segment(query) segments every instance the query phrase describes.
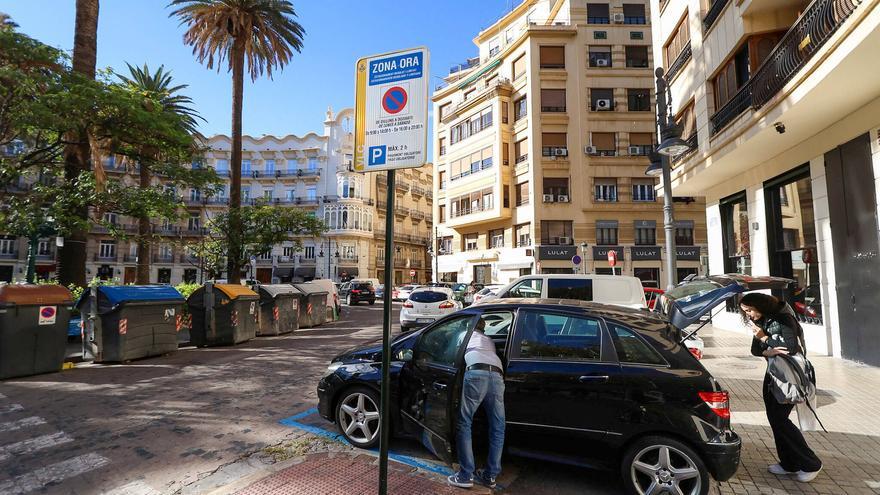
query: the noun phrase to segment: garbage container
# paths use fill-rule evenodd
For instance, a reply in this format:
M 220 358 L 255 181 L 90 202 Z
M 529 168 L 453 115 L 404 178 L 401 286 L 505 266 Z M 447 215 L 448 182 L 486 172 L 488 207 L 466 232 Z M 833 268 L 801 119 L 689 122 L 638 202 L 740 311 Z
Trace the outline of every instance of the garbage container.
M 291 332 L 298 329 L 299 310 L 302 293 L 289 284 L 261 284 L 253 287 L 260 297 L 259 326 L 257 330 L 257 335 L 278 335 Z
M 18 285 L 0 284 L 0 379 L 60 371 L 64 361 L 67 339 L 67 330 L 72 302 L 72 296 L 69 290 L 59 285 Z
M 328 292 L 318 285 L 307 282 L 306 283 L 296 284 L 292 285 L 298 290 L 303 293 L 303 297 L 299 313 L 299 328 L 308 328 L 318 326 L 324 323 L 327 319 L 326 310 Z
M 192 293 L 187 302 L 192 319 L 192 326 L 190 330 L 191 344 L 200 347 L 207 346 L 232 345 L 247 341 L 255 337 L 257 327 L 259 295 L 246 287 L 234 284 L 214 284 L 209 282 Z
M 77 306 L 86 323 L 83 328 L 85 350 L 94 357 L 95 362 L 121 362 L 175 352 L 177 348 L 178 317 L 182 312 L 185 301 L 182 295 L 173 287 L 161 285 L 102 286 L 93 287 L 82 296 Z

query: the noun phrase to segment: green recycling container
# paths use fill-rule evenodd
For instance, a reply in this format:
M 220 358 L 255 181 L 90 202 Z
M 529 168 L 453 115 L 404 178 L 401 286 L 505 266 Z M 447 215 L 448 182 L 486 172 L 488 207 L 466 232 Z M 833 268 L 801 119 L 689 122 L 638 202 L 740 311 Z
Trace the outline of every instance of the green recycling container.
M 214 284 L 208 283 L 191 294 L 187 301 L 189 311 L 192 316 L 192 327 L 190 331 L 191 343 L 198 347 L 228 345 L 233 345 L 253 339 L 257 330 L 259 314 L 259 295 L 246 286 L 231 284 Z M 213 307 L 214 317 L 214 329 L 211 328 L 210 307 Z M 213 306 L 205 302 L 213 297 Z
M 286 334 L 298 329 L 299 325 L 299 310 L 302 293 L 289 284 L 259 284 L 251 288 L 260 295 L 259 325 L 257 331 L 257 335 L 262 336 Z
M 293 285 L 298 290 L 303 293 L 303 298 L 299 313 L 299 328 L 309 328 L 318 326 L 326 322 L 327 318 L 327 300 L 328 292 L 324 289 L 316 284 L 307 282 Z
M 25 376 L 60 371 L 63 365 L 67 341 L 67 330 L 73 298 L 69 290 L 59 285 L 42 285 L 0 284 L 0 379 Z

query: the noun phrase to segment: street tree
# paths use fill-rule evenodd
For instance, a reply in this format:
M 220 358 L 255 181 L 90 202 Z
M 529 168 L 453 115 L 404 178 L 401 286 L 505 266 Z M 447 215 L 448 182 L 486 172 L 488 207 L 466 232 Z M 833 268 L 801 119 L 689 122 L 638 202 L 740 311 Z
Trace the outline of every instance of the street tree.
M 304 29 L 295 19 L 296 15 L 293 5 L 288 0 L 172 0 L 169 6 L 174 9 L 170 16 L 176 16 L 187 28 L 183 38 L 184 43 L 193 47 L 193 52 L 199 62 L 211 69 L 216 65 L 218 72 L 224 64 L 232 74 L 232 141 L 230 166 L 231 176 L 228 246 L 228 279 L 230 283 L 239 283 L 241 275 L 241 265 L 237 256 L 241 251 L 243 240 L 239 237 L 243 220 L 241 206 L 242 114 L 242 104 L 245 69 L 253 82 L 264 73 L 271 79 L 274 68 L 281 69 L 291 61 L 294 51 L 301 52 Z

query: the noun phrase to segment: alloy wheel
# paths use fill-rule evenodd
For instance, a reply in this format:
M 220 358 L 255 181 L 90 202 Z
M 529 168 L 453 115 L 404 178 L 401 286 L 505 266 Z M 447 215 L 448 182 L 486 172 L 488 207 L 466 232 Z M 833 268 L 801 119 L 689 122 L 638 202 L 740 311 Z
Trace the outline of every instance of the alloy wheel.
M 364 392 L 356 392 L 346 396 L 339 406 L 339 419 L 340 425 L 347 438 L 354 443 L 359 445 L 371 443 L 378 436 L 380 419 L 379 410 L 373 399 Z
M 684 452 L 668 445 L 652 445 L 643 449 L 636 454 L 630 469 L 633 484 L 640 495 L 651 495 L 663 493 L 669 493 L 681 495 L 699 495 L 701 486 L 701 474 L 695 462 Z

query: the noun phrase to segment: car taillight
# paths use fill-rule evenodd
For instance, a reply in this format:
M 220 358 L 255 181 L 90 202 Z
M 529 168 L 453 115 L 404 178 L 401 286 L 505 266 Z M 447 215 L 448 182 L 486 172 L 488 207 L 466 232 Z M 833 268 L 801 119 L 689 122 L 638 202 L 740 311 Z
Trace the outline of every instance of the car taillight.
M 454 304 L 452 302 L 448 301 L 441 303 L 439 306 L 440 309 L 449 309 L 454 308 Z
M 412 308 L 414 307 L 412 303 L 410 301 L 406 301 L 403 305 L 404 308 Z
M 690 352 L 696 359 L 701 360 L 703 355 L 701 350 L 697 348 L 687 348 Z
M 720 417 L 726 419 L 730 419 L 729 398 L 729 394 L 725 390 L 720 392 L 699 392 L 698 394 L 701 399 L 709 406 L 712 411 Z
M 354 294 L 358 294 L 362 291 L 355 289 L 350 291 Z

